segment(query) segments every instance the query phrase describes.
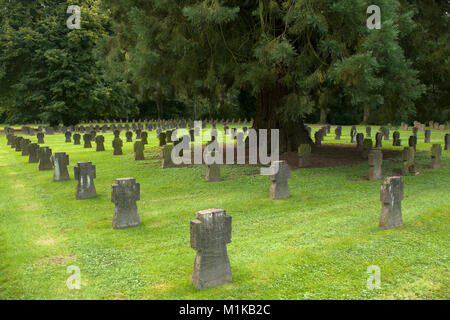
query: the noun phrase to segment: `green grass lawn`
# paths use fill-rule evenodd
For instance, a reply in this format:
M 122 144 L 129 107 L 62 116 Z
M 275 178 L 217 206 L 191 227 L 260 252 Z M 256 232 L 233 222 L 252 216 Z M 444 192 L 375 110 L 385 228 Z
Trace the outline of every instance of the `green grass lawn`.
M 209 183 L 205 181 L 205 168 L 201 166 L 167 169 L 161 169 L 155 132 L 150 132 L 145 161 L 134 161 L 131 143 L 124 143 L 124 156 L 112 156 L 112 133 L 104 134 L 107 152 L 95 152 L 95 142 L 92 149 L 64 143 L 64 135 L 45 136 L 45 145 L 51 147 L 53 152 L 69 153 L 71 181 L 52 183 L 52 171 L 39 172 L 36 164 L 28 164 L 28 159 L 6 145 L 6 135 L 0 134 L 0 287 L 0 299 L 449 299 L 450 275 L 449 271 L 450 151 L 444 151 L 441 169 L 429 170 L 431 144 L 423 144 L 423 132 L 419 131 L 416 161 L 420 175 L 404 177 L 403 227 L 393 230 L 383 230 L 378 227 L 380 212 L 380 182 L 367 181 L 368 167 L 366 162 L 350 166 L 292 171 L 289 182 L 291 197 L 282 201 L 269 199 L 270 179 L 259 175 L 259 168 L 254 166 L 224 166 L 222 170 L 223 182 Z M 232 242 L 227 246 L 233 275 L 233 283 L 201 291 L 195 290 L 191 283 L 195 252 L 190 246 L 189 221 L 195 218 L 195 212 L 210 208 L 224 208 L 233 219 Z M 141 199 L 138 204 L 142 226 L 114 231 L 111 225 L 115 206 L 111 201 L 111 183 L 121 177 L 135 177 L 141 185 Z M 77 201 L 75 197 L 76 182 L 73 178 L 73 166 L 79 161 L 91 161 L 97 166 L 97 198 Z M 69 290 L 66 283 L 68 277 L 67 266 L 76 265 L 81 269 L 81 290 Z M 377 265 L 381 270 L 381 289 L 367 290 L 367 267 Z M 383 162 L 383 177 L 393 175 L 401 166 L 401 158 L 394 158 Z M 431 142 L 444 144 L 444 133 L 432 129 Z M 350 143 L 350 127 L 343 127 L 342 143 Z M 336 143 L 333 128 L 323 143 Z M 410 132 L 400 131 L 403 145 L 407 145 Z M 383 142 L 385 148 L 399 150 L 404 147 L 392 147 L 392 140 Z M 372 127 L 373 140 L 378 127 Z M 357 129 L 365 133 L 364 126 Z

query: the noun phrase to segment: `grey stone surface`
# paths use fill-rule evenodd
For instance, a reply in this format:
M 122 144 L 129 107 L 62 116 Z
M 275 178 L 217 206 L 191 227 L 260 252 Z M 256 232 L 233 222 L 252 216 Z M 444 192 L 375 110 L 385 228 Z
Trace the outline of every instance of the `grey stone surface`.
M 104 143 L 105 139 L 103 135 L 99 135 L 95 137 L 96 149 L 97 152 L 105 151 Z
M 39 163 L 39 155 L 38 153 L 39 149 L 39 145 L 36 143 L 30 143 L 28 146 L 29 161 L 27 162 L 32 163 Z
M 123 143 L 122 139 L 116 137 L 112 142 L 113 151 L 113 155 L 122 155 L 123 153 L 122 149 Z
M 444 150 L 450 150 L 450 134 L 446 134 L 444 138 L 444 143 L 445 145 Z
M 158 135 L 159 142 L 159 146 L 162 147 L 166 145 L 166 133 L 164 132 L 160 132 Z
M 393 146 L 401 146 L 401 144 L 400 133 L 398 131 L 394 131 L 393 136 Z
M 430 143 L 431 141 L 431 130 L 428 129 L 426 130 L 425 131 L 424 143 Z
M 52 150 L 48 147 L 40 147 L 38 152 L 39 162 L 39 167 L 38 167 L 40 171 L 48 170 L 52 170 L 53 169 L 53 165 L 51 159 L 52 154 Z
M 38 132 L 36 135 L 38 141 L 36 142 L 39 144 L 44 144 L 45 142 L 44 143 L 44 138 L 45 136 L 43 132 Z
M 439 144 L 433 144 L 431 148 L 431 163 L 430 167 L 433 169 L 435 169 L 439 168 L 441 164 L 442 146 Z
M 383 154 L 381 150 L 371 150 L 368 157 L 369 169 L 369 180 L 374 181 L 381 180 L 382 176 L 382 168 Z
M 375 148 L 381 148 L 382 146 L 382 142 L 383 134 L 381 132 L 377 132 L 375 138 Z
M 209 165 L 206 165 L 206 180 L 209 182 L 217 182 L 222 181 L 221 175 L 220 172 L 220 165 L 218 164 L 213 164 Z
M 355 126 L 352 126 L 350 133 L 351 139 L 351 143 L 356 143 L 357 130 Z
M 308 144 L 300 144 L 299 148 L 298 149 L 298 167 L 300 168 L 307 167 L 310 165 L 311 161 L 311 146 Z
M 28 139 L 22 139 L 21 144 L 21 151 L 22 151 L 21 155 L 24 156 L 28 156 L 29 154 L 28 149 L 28 145 L 32 142 Z
M 196 219 L 190 221 L 190 230 L 191 246 L 196 252 L 197 250 L 192 278 L 192 283 L 196 289 L 204 289 L 224 284 L 232 281 L 232 274 L 226 245 L 231 242 L 232 218 L 228 215 L 224 209 L 210 209 L 197 212 Z
M 288 180 L 290 176 L 290 169 L 288 164 L 284 161 L 274 161 L 270 167 L 272 172 L 270 179 L 272 182 L 270 190 L 270 197 L 273 199 L 278 199 L 289 198 L 289 191 Z
M 161 162 L 163 170 L 164 169 L 169 168 L 173 168 L 176 166 L 175 165 L 172 160 L 171 155 L 173 147 L 174 146 L 169 144 L 164 146 L 163 146 L 160 151 L 160 155 L 162 162 Z
M 146 131 L 142 131 L 140 135 L 141 140 L 144 145 L 148 144 L 148 133 Z
M 63 181 L 70 180 L 70 177 L 68 171 L 69 160 L 69 156 L 64 152 L 56 152 L 52 157 L 52 161 L 54 169 L 53 180 L 53 181 L 57 182 L 58 181 Z
M 410 147 L 405 147 L 402 154 L 402 159 L 403 163 L 402 170 L 402 175 L 414 174 L 416 173 L 415 158 L 415 152 L 414 148 Z
M 134 159 L 137 161 L 141 160 L 145 160 L 144 153 L 144 149 L 145 147 L 142 141 L 136 141 L 134 144 L 133 148 L 134 154 Z
M 90 133 L 87 133 L 83 135 L 84 147 L 85 148 L 92 148 L 92 144 L 91 143 L 92 137 Z
M 131 227 L 140 225 L 140 219 L 136 202 L 140 200 L 140 184 L 136 182 L 136 178 L 121 178 L 116 180 L 115 184 L 112 185 L 111 201 L 115 204 L 115 208 L 112 226 L 116 229 Z
M 356 138 L 356 145 L 357 149 L 358 149 L 362 150 L 363 148 L 364 134 L 362 133 L 357 133 Z
M 342 132 L 342 128 L 343 127 L 339 126 L 335 129 L 335 140 L 340 140 L 341 138 Z
M 410 136 L 409 138 L 408 145 L 409 143 L 409 147 L 411 147 L 415 150 L 416 150 L 417 140 L 417 136 Z
M 96 177 L 96 166 L 91 163 L 93 162 L 78 162 L 74 169 L 74 176 L 77 181 L 76 195 L 76 199 L 78 200 L 96 197 L 96 190 L 94 180 Z
M 366 137 L 370 138 L 371 136 L 371 127 L 366 127 Z
M 71 143 L 72 133 L 70 131 L 66 131 L 65 134 L 65 142 L 67 143 Z
M 133 140 L 132 141 L 133 133 L 131 131 L 127 131 L 125 135 L 126 137 L 126 142 L 132 142 Z
M 22 142 L 24 139 L 24 138 L 20 136 L 18 137 L 17 137 L 15 145 L 15 151 L 17 152 L 21 152 L 22 150 Z
M 386 229 L 396 228 L 403 225 L 402 217 L 401 202 L 403 199 L 403 193 L 404 185 L 401 177 L 388 177 L 381 186 L 380 195 L 380 199 L 382 206 L 379 227 Z
M 73 137 L 74 145 L 79 145 L 81 144 L 80 140 L 81 142 L 81 135 L 79 133 L 75 133 L 74 135 L 73 133 Z

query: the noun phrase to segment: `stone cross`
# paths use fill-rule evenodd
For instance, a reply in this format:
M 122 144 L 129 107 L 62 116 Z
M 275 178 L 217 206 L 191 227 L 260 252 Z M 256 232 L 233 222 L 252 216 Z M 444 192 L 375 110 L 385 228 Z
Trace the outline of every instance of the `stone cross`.
M 21 144 L 21 148 L 22 152 L 21 155 L 24 156 L 28 156 L 29 154 L 28 149 L 28 145 L 32 142 L 28 139 L 22 139 Z
M 13 149 L 15 149 L 17 143 L 17 139 L 18 137 L 14 135 L 13 134 L 10 138 L 10 143 L 11 141 L 10 147 Z
M 134 144 L 133 148 L 134 154 L 134 159 L 137 161 L 141 160 L 145 160 L 144 153 L 144 145 L 142 141 L 136 141 Z
M 206 180 L 209 182 L 217 182 L 222 181 L 221 175 L 220 172 L 220 165 L 215 163 L 212 163 L 214 164 L 206 165 Z
M 140 135 L 142 143 L 145 145 L 148 144 L 148 133 L 146 131 L 142 131 Z
M 401 146 L 401 144 L 400 133 L 398 131 L 394 131 L 393 136 L 393 146 Z
M 298 149 L 298 167 L 300 168 L 309 166 L 311 161 L 311 146 L 308 144 L 300 144 L 299 148 Z
M 320 130 L 314 133 L 316 134 L 314 134 L 315 140 L 315 145 L 320 146 L 321 144 L 322 139 L 323 139 L 322 135 L 322 131 Z
M 140 139 L 141 137 L 141 130 L 140 129 L 136 129 L 135 131 L 136 135 L 135 139 Z
M 38 154 L 39 149 L 39 145 L 36 143 L 31 143 L 28 145 L 29 161 L 27 162 L 32 163 L 39 163 L 39 152 Z
M 160 151 L 160 156 L 162 160 L 161 164 L 163 169 L 168 168 L 174 168 L 175 166 L 175 165 L 172 160 L 171 155 L 173 147 L 173 145 L 166 145 L 162 147 Z
M 431 130 L 428 129 L 426 130 L 425 131 L 424 143 L 430 143 L 431 139 Z
M 410 173 L 414 174 L 416 173 L 416 169 L 414 161 L 415 156 L 415 152 L 414 148 L 410 147 L 405 147 L 402 154 L 403 165 L 402 170 L 402 175 L 407 175 Z
M 127 131 L 125 135 L 126 137 L 126 142 L 132 142 L 133 133 L 131 131 Z
M 42 144 L 46 143 L 44 141 L 44 136 L 45 136 L 43 132 L 38 132 L 36 135 L 38 140 L 37 142 L 38 144 Z
M 24 139 L 24 138 L 19 136 L 18 138 L 17 136 L 15 147 L 15 151 L 18 152 L 22 151 L 22 142 Z
M 401 177 L 388 177 L 381 186 L 380 195 L 380 199 L 382 206 L 379 227 L 386 229 L 396 228 L 403 225 L 402 217 L 401 202 L 403 199 L 403 194 L 404 184 Z
M 172 143 L 172 138 L 171 140 L 173 130 L 172 132 L 172 130 L 168 130 L 167 132 L 166 130 L 166 143 Z
M 382 168 L 383 154 L 381 150 L 371 150 L 368 156 L 369 170 L 369 180 L 374 181 L 381 180 L 382 172 Z
M 166 145 L 166 133 L 162 132 L 160 132 L 158 136 L 159 142 L 159 146 L 161 147 Z
M 9 134 L 9 132 L 6 137 L 7 137 L 7 145 L 10 146 L 11 146 L 11 141 L 12 143 L 11 139 L 12 141 L 13 134 Z
M 116 183 L 112 185 L 111 201 L 115 204 L 114 216 L 112 224 L 113 228 L 118 229 L 137 226 L 140 225 L 140 219 L 137 208 L 136 202 L 140 200 L 140 184 L 136 182 L 136 178 L 122 178 L 116 179 Z
M 96 166 L 91 164 L 93 162 L 78 162 L 74 169 L 74 176 L 77 181 L 76 198 L 78 200 L 96 197 L 96 190 L 94 180 L 96 177 Z
M 440 168 L 441 158 L 442 150 L 442 146 L 439 144 L 433 144 L 431 150 L 431 168 L 434 169 Z
M 52 162 L 54 167 L 53 182 L 70 180 L 70 179 L 67 166 L 69 165 L 69 156 L 64 152 L 56 152 L 52 157 Z
M 84 148 L 92 148 L 91 142 L 92 138 L 91 134 L 89 133 L 87 133 L 83 135 L 84 144 Z
M 105 139 L 103 135 L 99 135 L 95 137 L 96 149 L 97 152 L 104 151 L 105 151 L 104 143 Z
M 343 127 L 339 126 L 335 129 L 335 140 L 340 140 L 341 138 L 342 132 L 342 128 Z
M 66 131 L 65 134 L 65 142 L 67 143 L 71 143 L 72 141 L 71 142 L 72 133 L 70 131 Z
M 356 137 L 356 141 L 357 145 L 356 144 L 357 149 L 363 149 L 364 134 L 362 133 L 357 133 Z
M 52 150 L 48 147 L 40 147 L 38 152 L 39 162 L 39 167 L 38 167 L 40 171 L 47 170 L 51 170 L 53 169 L 52 160 L 51 162 Z
M 121 139 L 117 137 L 112 141 L 113 153 L 113 155 L 122 155 L 123 153 L 122 149 L 123 143 L 122 139 Z
M 409 140 L 408 144 L 409 142 L 409 147 L 411 147 L 415 150 L 416 150 L 417 140 L 417 136 L 410 136 Z
M 382 146 L 382 140 L 383 136 L 381 132 L 377 132 L 375 138 L 376 143 L 375 144 L 375 148 L 381 148 Z
M 290 169 L 288 164 L 284 161 L 274 161 L 270 168 L 271 170 L 270 179 L 272 182 L 270 190 L 270 196 L 272 199 L 276 199 L 289 198 L 289 191 L 288 180 L 290 176 Z
M 351 137 L 351 143 L 356 143 L 357 130 L 355 126 L 352 126 L 350 133 Z
M 196 289 L 204 289 L 224 284 L 232 281 L 232 274 L 226 245 L 231 242 L 232 217 L 227 215 L 225 209 L 210 209 L 196 212 L 196 219 L 190 221 L 190 230 L 191 246 L 196 252 L 197 250 L 192 278 L 192 283 Z
M 81 135 L 79 133 L 75 133 L 74 135 L 73 133 L 73 137 L 74 145 L 80 145 Z
M 384 133 L 383 131 L 384 135 L 384 140 L 388 141 L 390 136 L 390 129 L 388 128 L 384 128 Z

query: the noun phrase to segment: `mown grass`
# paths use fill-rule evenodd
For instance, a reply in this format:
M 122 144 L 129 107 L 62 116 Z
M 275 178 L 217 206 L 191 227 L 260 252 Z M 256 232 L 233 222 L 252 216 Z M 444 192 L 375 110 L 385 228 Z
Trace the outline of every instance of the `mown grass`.
M 294 170 L 289 181 L 291 197 L 285 200 L 271 200 L 268 195 L 270 184 L 269 177 L 258 175 L 259 169 L 253 166 L 224 166 L 222 170 L 223 182 L 209 183 L 205 181 L 205 167 L 199 166 L 161 170 L 156 137 L 153 131 L 149 136 L 150 145 L 146 149 L 146 161 L 133 161 L 132 143 L 124 143 L 124 156 L 112 156 L 112 133 L 105 134 L 107 152 L 95 152 L 95 148 L 89 149 L 64 143 L 64 135 L 45 136 L 45 143 L 55 152 L 69 153 L 71 181 L 53 183 L 51 171 L 38 172 L 36 164 L 28 164 L 28 159 L 7 146 L 5 136 L 0 134 L 0 175 L 4 178 L 0 188 L 0 299 L 449 299 L 449 275 L 450 151 L 443 151 L 442 168 L 435 170 L 428 169 L 430 144 L 423 144 L 423 133 L 419 131 L 417 160 L 419 175 L 404 177 L 403 227 L 393 230 L 382 230 L 378 226 L 380 212 L 379 189 L 380 182 L 367 181 L 368 165 L 364 163 L 343 167 Z M 228 247 L 233 276 L 233 283 L 202 291 L 196 291 L 191 284 L 195 251 L 190 248 L 189 223 L 196 211 L 214 207 L 224 208 L 233 218 L 232 242 Z M 138 203 L 142 226 L 115 231 L 111 225 L 114 209 L 110 199 L 111 185 L 119 177 L 135 177 L 141 185 L 141 199 Z M 97 167 L 97 198 L 76 202 L 72 167 L 79 161 L 92 161 Z M 367 266 L 376 265 L 381 268 L 381 290 L 367 290 Z M 69 290 L 65 282 L 69 276 L 66 272 L 69 265 L 79 266 L 81 273 L 82 285 L 80 290 Z M 383 174 L 386 178 L 401 168 L 400 158 L 383 161 Z M 432 143 L 443 143 L 444 133 L 432 130 Z M 350 143 L 350 127 L 344 127 L 341 143 Z M 333 132 L 326 138 L 325 143 L 336 143 Z M 392 140 L 383 143 L 386 149 L 403 149 L 392 146 Z M 404 146 L 411 132 L 401 132 Z M 373 137 L 378 127 L 372 127 Z

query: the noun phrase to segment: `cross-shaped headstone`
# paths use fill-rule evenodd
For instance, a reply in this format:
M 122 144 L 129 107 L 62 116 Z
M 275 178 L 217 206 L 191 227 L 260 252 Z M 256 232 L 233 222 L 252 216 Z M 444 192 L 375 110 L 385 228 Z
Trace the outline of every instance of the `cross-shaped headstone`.
M 403 192 L 404 186 L 403 182 L 400 177 L 388 177 L 381 186 L 380 195 L 380 199 L 382 206 L 379 227 L 386 229 L 396 228 L 403 225 L 402 217 L 401 202 L 403 199 Z
M 57 182 L 58 181 L 63 181 L 70 180 L 70 179 L 67 166 L 69 165 L 69 156 L 64 152 L 56 152 L 52 157 L 52 161 L 54 168 L 53 181 Z
M 96 197 L 96 190 L 94 180 L 96 177 L 96 166 L 91 163 L 93 162 L 78 162 L 74 169 L 74 176 L 77 181 L 76 198 L 78 200 Z
M 434 169 L 440 168 L 441 158 L 442 152 L 442 148 L 441 144 L 433 144 L 431 150 L 431 168 Z
M 122 149 L 123 143 L 122 139 L 121 139 L 117 137 L 112 141 L 113 153 L 113 155 L 122 155 L 123 153 Z
M 38 167 L 40 171 L 47 170 L 51 170 L 53 169 L 52 160 L 51 162 L 52 150 L 48 147 L 40 147 L 38 152 L 39 160 L 39 167 Z
M 402 170 L 402 175 L 408 175 L 409 173 L 413 173 L 412 174 L 416 173 L 416 169 L 414 160 L 415 158 L 415 152 L 414 148 L 410 147 L 405 147 L 402 154 L 403 165 Z
M 144 153 L 144 143 L 143 145 L 142 141 L 136 141 L 134 144 L 133 148 L 134 154 L 134 159 L 137 161 L 141 160 L 145 160 Z
M 382 170 L 382 168 L 383 154 L 381 150 L 373 150 L 371 151 L 370 151 L 368 156 L 369 170 L 369 180 L 374 181 L 381 180 Z
M 136 178 L 121 178 L 116 180 L 115 184 L 112 184 L 111 200 L 115 205 L 114 215 L 112 225 L 116 229 L 131 227 L 140 225 L 140 219 L 137 208 L 136 202 L 140 200 L 140 184 L 136 182 Z
M 231 216 L 227 215 L 225 209 L 210 209 L 196 212 L 196 219 L 190 221 L 190 225 L 191 247 L 197 251 L 192 278 L 192 283 L 196 289 L 204 289 L 224 284 L 232 281 L 232 275 L 226 245 L 231 242 L 231 230 L 232 220 Z
M 99 135 L 95 137 L 96 149 L 97 152 L 104 151 L 105 151 L 104 143 L 105 139 L 103 135 Z

